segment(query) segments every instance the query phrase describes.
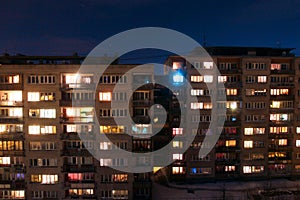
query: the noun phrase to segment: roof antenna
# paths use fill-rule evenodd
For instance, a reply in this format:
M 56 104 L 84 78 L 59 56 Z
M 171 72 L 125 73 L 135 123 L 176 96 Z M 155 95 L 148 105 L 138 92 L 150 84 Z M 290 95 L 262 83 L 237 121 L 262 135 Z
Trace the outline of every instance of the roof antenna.
M 206 33 L 204 31 L 203 36 L 203 47 L 206 47 L 207 45 L 206 37 Z

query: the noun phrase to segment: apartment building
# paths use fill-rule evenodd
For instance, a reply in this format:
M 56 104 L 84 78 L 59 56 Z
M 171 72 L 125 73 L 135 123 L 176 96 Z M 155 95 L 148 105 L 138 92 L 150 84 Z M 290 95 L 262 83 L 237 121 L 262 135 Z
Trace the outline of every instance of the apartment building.
M 1 56 L 0 62 L 0 199 L 151 199 L 152 181 L 166 181 L 195 182 L 211 180 L 243 180 L 280 177 L 297 178 L 300 173 L 300 88 L 300 59 L 291 54 L 291 48 L 213 47 L 206 48 L 213 60 L 197 60 L 191 63 L 179 56 L 169 56 L 166 62 L 164 81 L 171 81 L 175 86 L 173 91 L 160 84 L 153 85 L 154 72 L 152 67 L 145 67 L 141 70 L 130 72 L 138 65 L 124 65 L 113 63 L 99 78 L 93 73 L 77 73 L 84 58 L 79 56 L 59 57 Z M 150 173 L 129 173 L 113 169 L 117 167 L 126 167 L 131 163 L 124 157 L 117 158 L 106 156 L 96 159 L 89 150 L 96 150 L 105 155 L 117 148 L 137 153 L 145 153 L 160 149 L 170 143 L 172 165 L 165 167 L 158 165 L 153 167 L 154 176 Z M 226 109 L 226 115 L 217 116 L 225 120 L 224 126 L 210 127 L 213 106 Z M 153 162 L 151 157 L 144 156 L 135 161 L 139 167 L 148 166 Z M 213 137 L 217 129 L 222 132 L 215 145 L 203 140 L 206 137 Z M 151 124 L 150 107 L 155 104 L 157 123 Z M 200 147 L 207 148 L 214 146 L 208 155 L 198 158 Z M 131 116 L 134 124 L 128 125 L 116 123 L 115 118 L 122 120 Z M 213 104 L 210 96 L 217 94 L 226 95 L 226 100 L 222 99 Z M 105 134 L 110 141 L 97 141 L 97 135 Z M 166 123 L 162 124 L 159 120 L 164 114 L 164 108 L 167 112 Z M 196 139 L 190 144 L 185 143 L 185 138 L 191 135 Z M 191 83 L 192 89 L 188 89 L 183 82 L 183 76 Z M 210 89 L 219 85 L 224 83 L 225 89 L 214 90 Z M 157 130 L 161 130 L 153 137 L 139 137 L 150 135 Z M 221 73 L 216 76 L 212 71 L 217 68 Z M 117 82 L 121 91 L 113 91 Z M 117 102 L 117 107 L 111 108 L 112 101 Z M 179 151 L 189 145 L 185 154 Z M 198 73 L 198 69 L 204 71 L 205 75 Z M 176 136 L 178 140 L 171 140 Z
M 1 112 L 0 119 L 0 199 L 151 199 L 151 188 L 150 173 L 142 173 L 136 174 L 119 171 L 109 166 L 125 166 L 129 164 L 126 158 L 107 158 L 95 159 L 89 150 L 94 149 L 101 151 L 104 155 L 114 148 L 119 148 L 135 152 L 146 152 L 152 149 L 152 140 L 127 135 L 127 133 L 137 134 L 151 134 L 151 128 L 149 122 L 148 111 L 153 99 L 153 92 L 152 85 L 145 85 L 132 92 L 132 96 L 127 96 L 127 92 L 133 89 L 132 82 L 146 84 L 152 81 L 153 72 L 150 67 L 136 73 L 126 73 L 136 65 L 111 65 L 105 72 L 101 78 L 97 80 L 93 73 L 78 74 L 78 70 L 83 59 L 77 56 L 65 57 L 44 57 L 2 56 L 0 70 L 0 108 Z M 116 124 L 113 117 L 124 118 L 132 116 L 136 124 L 131 127 Z M 96 133 L 107 135 L 112 142 L 104 142 L 96 139 Z M 123 85 L 123 91 L 113 92 L 115 83 Z M 119 107 L 112 109 L 110 105 L 112 100 L 118 102 Z M 99 120 L 100 126 L 96 130 L 95 121 Z M 146 159 L 137 164 L 148 165 Z M 82 141 L 80 137 L 85 137 Z
M 190 120 L 200 126 L 198 129 L 186 130 L 180 130 L 181 134 L 195 134 L 195 140 L 184 154 L 179 156 L 174 164 L 165 169 L 164 174 L 169 174 L 169 180 L 193 182 L 207 180 L 230 179 L 228 180 L 284 177 L 295 178 L 299 176 L 300 146 L 299 134 L 300 129 L 299 125 L 299 83 L 300 59 L 294 56 L 289 48 L 219 47 L 207 47 L 207 51 L 211 56 L 212 60 L 203 61 L 201 59 L 192 63 L 179 56 L 170 56 L 165 63 L 165 74 L 181 71 L 185 78 L 190 81 L 193 87 L 190 92 L 181 88 L 181 94 L 187 97 L 196 96 L 198 100 L 187 105 L 187 109 L 201 111 L 199 116 L 188 115 L 182 120 Z M 211 111 L 214 106 L 226 108 L 226 116 L 217 116 L 225 118 L 224 126 L 219 128 L 222 132 L 215 146 L 207 156 L 203 158 L 198 157 L 200 146 L 204 148 L 208 147 L 212 144 L 203 144 L 204 138 L 213 136 L 214 130 L 208 127 L 211 120 Z M 218 101 L 213 106 L 209 97 L 216 93 L 226 95 L 226 102 Z M 208 89 L 210 84 L 217 85 L 221 83 L 225 85 L 225 89 L 214 91 Z M 207 75 L 216 68 L 220 71 L 220 75 Z M 205 75 L 201 74 L 196 70 L 201 70 Z M 171 127 L 172 131 L 176 132 L 176 128 Z

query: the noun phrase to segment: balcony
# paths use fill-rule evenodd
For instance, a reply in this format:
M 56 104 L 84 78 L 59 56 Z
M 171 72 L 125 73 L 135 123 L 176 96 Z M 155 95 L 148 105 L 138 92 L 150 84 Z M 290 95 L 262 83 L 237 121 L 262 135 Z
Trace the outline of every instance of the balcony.
M 17 107 L 23 106 L 23 101 L 0 101 L 0 106 L 19 106 Z
M 97 200 L 97 196 L 94 194 L 84 194 L 80 195 L 76 194 L 69 194 L 67 197 L 63 198 L 64 200 L 73 199 L 84 199 L 93 200 Z
M 15 172 L 24 172 L 25 170 L 25 165 L 20 164 L 16 165 L 18 164 L 14 165 L 11 165 L 11 170 Z
M 240 151 L 238 146 L 233 147 L 221 146 L 216 146 L 215 148 L 216 152 L 235 152 Z
M 268 150 L 271 151 L 284 151 L 291 152 L 293 151 L 293 147 L 289 145 L 283 146 L 284 145 L 269 144 L 268 146 Z
M 280 70 L 274 69 L 276 70 L 270 70 L 270 74 L 291 74 L 291 75 L 295 74 L 295 71 L 291 69 L 289 71 L 288 69 L 282 70 L 278 69 Z
M 70 84 L 61 84 L 60 86 L 61 90 L 65 90 L 80 89 L 85 89 L 94 90 L 96 88 L 96 84 L 94 83 L 87 84 L 81 83 L 72 83 Z
M 235 159 L 233 158 L 225 159 L 227 158 L 217 158 L 215 161 L 216 165 L 220 164 L 224 165 L 223 164 L 229 165 L 229 164 L 233 165 L 241 163 L 239 162 L 241 161 L 236 158 Z
M 133 106 L 140 107 L 147 107 L 151 106 L 152 102 L 151 100 L 145 99 L 134 99 L 132 102 Z
M 270 98 L 270 100 L 294 100 L 294 97 L 296 96 L 292 95 L 271 95 Z
M 63 123 L 93 123 L 94 121 L 94 117 L 60 117 L 60 122 Z M 65 115 L 64 113 L 63 115 Z
M 25 135 L 23 132 L 10 132 L 8 133 L 4 133 L 0 134 L 0 140 L 7 140 L 11 139 L 18 140 L 25 140 L 24 134 Z
M 25 156 L 25 151 L 23 150 L 7 150 L 3 151 L 0 151 L 0 156 Z
M 242 86 L 242 81 L 237 81 L 239 82 L 225 82 L 223 83 L 226 89 L 227 88 L 233 87 L 237 88 L 241 88 Z
M 26 184 L 25 180 L 15 180 L 11 182 L 11 189 L 19 190 L 24 189 L 26 188 Z
M 132 116 L 133 121 L 137 124 L 148 124 L 152 121 L 151 120 L 149 116 L 140 115 L 137 115 L 133 117 Z
M 220 69 L 219 71 L 221 75 L 232 74 L 241 74 L 242 70 L 241 72 L 241 69 L 232 69 L 228 70 L 230 69 L 223 70 L 225 69 Z
M 271 139 L 286 139 L 293 138 L 293 135 L 290 133 L 270 133 L 269 135 L 268 133 L 268 138 Z
M 23 117 L 14 117 L 0 116 L 0 123 L 4 124 L 8 124 L 12 123 L 10 124 L 19 123 L 23 123 Z
M 271 121 L 270 119 L 270 126 L 283 125 L 291 126 L 293 124 L 293 120 L 282 120 L 274 121 L 276 120 Z
M 95 100 L 60 100 L 60 106 L 71 107 L 73 106 L 71 105 L 82 106 L 90 106 L 95 104 Z
M 96 172 L 96 167 L 93 165 L 78 165 L 64 164 L 62 168 L 63 168 L 62 171 L 65 172 Z M 92 182 L 94 182 L 93 180 Z
M 23 90 L 23 85 L 20 83 L 16 84 L 0 84 L 0 90 Z
M 293 87 L 294 86 L 294 82 L 271 82 L 270 85 L 273 86 L 278 86 Z
M 78 148 L 76 149 L 67 149 L 61 150 L 61 156 L 90 156 L 90 152 L 86 149 Z
M 60 135 L 62 140 L 80 140 L 79 134 L 86 139 L 95 139 L 95 136 L 93 132 L 87 132 L 89 133 L 84 132 L 80 133 L 74 132 L 70 132 L 68 133 L 61 133 Z
M 224 124 L 225 128 L 227 126 L 231 127 L 232 126 L 240 126 L 241 124 L 240 118 L 237 118 L 240 120 L 234 121 L 225 121 Z

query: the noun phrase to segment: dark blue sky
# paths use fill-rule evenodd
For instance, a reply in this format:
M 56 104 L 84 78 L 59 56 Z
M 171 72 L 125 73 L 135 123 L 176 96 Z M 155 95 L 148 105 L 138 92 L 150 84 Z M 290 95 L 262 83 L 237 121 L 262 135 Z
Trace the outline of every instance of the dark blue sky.
M 35 0 L 18 1 L 14 0 L 1 1 L 0 12 L 0 54 L 7 52 L 11 54 L 21 53 L 28 55 L 72 55 L 75 51 L 84 56 L 106 38 L 125 30 L 139 27 L 152 26 L 170 28 L 188 35 L 202 44 L 204 31 L 208 46 L 245 46 L 294 47 L 298 49 L 294 52 L 300 56 L 300 1 L 294 0 L 259 0 L 229 1 L 171 0 L 86 0 L 66 0 L 62 2 L 55 0 L 47 0 L 43 1 Z

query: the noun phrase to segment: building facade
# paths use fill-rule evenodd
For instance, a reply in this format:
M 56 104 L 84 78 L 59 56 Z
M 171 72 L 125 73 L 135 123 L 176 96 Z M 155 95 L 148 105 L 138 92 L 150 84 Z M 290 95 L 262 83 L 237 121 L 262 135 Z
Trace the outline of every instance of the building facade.
M 131 97 L 126 95 L 128 90 L 132 89 L 132 81 L 146 83 L 152 80 L 153 72 L 150 67 L 138 73 L 129 73 L 123 76 L 124 73 L 135 67 L 135 65 L 111 65 L 100 79 L 96 79 L 92 73 L 82 74 L 77 73 L 82 59 L 76 57 L 21 57 L 3 57 L 0 67 L 0 83 L 1 106 L 0 125 L 1 129 L 0 154 L 0 199 L 151 199 L 151 188 L 150 173 L 133 174 L 112 169 L 108 166 L 125 166 L 129 164 L 126 158 L 107 158 L 95 159 L 88 150 L 97 149 L 105 153 L 116 147 L 133 152 L 146 152 L 152 149 L 151 139 L 141 139 L 127 135 L 128 132 L 135 134 L 146 134 L 152 132 L 149 123 L 148 111 L 153 99 L 153 91 L 150 86 L 139 87 Z M 117 125 L 113 117 L 125 118 L 131 115 L 136 123 L 135 128 Z M 107 134 L 111 142 L 96 141 L 96 133 Z M 123 85 L 123 91 L 113 92 L 114 86 L 117 82 Z M 111 109 L 110 103 L 114 99 L 120 107 Z M 100 121 L 99 130 L 95 131 L 95 119 Z M 147 166 L 147 160 L 142 160 L 138 164 Z M 130 100 L 130 107 L 126 104 Z M 79 137 L 85 137 L 84 141 Z
M 299 81 L 300 59 L 289 52 L 293 49 L 278 48 L 224 47 L 207 47 L 207 51 L 211 56 L 212 60 L 204 61 L 199 60 L 191 63 L 179 56 L 170 56 L 166 62 L 165 75 L 178 71 L 183 71 L 187 80 L 191 82 L 193 88 L 190 92 L 181 87 L 181 94 L 187 97 L 196 96 L 199 102 L 190 102 L 186 107 L 191 111 L 191 115 L 187 115 L 183 120 L 195 122 L 200 127 L 190 130 L 180 130 L 180 135 L 191 134 L 196 137 L 194 141 L 183 155 L 177 156 L 173 165 L 165 169 L 164 174 L 169 174 L 170 180 L 192 182 L 206 180 L 220 180 L 224 179 L 235 180 L 264 179 L 282 177 L 295 178 L 299 176 L 299 153 L 300 147 L 299 142 Z M 213 137 L 215 130 L 208 128 L 211 121 L 211 111 L 214 106 L 226 108 L 226 116 L 217 116 L 225 118 L 224 126 L 219 128 L 223 132 L 212 150 L 205 158 L 198 158 L 199 147 L 208 148 L 213 144 L 203 144 L 204 137 Z M 215 93 L 226 95 L 226 101 L 218 101 L 213 106 L 209 96 Z M 213 91 L 208 89 L 207 85 L 217 85 L 221 83 L 225 85 L 225 89 Z M 221 74 L 216 77 L 213 70 L 217 67 Z M 193 110 L 200 111 L 200 114 L 193 115 Z M 199 74 L 197 69 L 202 70 L 206 75 Z M 175 133 L 177 128 L 171 127 Z
M 200 60 L 190 63 L 180 56 L 169 56 L 165 64 L 165 79 L 177 84 L 183 82 L 182 78 L 177 76 L 177 71 L 190 82 L 193 88 L 188 90 L 184 84 L 179 84 L 175 91 L 170 91 L 166 86 L 150 84 L 154 81 L 154 72 L 152 67 L 146 67 L 139 71 L 131 72 L 137 65 L 112 64 L 99 79 L 92 73 L 77 73 L 84 58 L 76 56 L 68 57 L 47 57 L 3 56 L 0 60 L 0 199 L 151 199 L 152 181 L 165 182 L 195 182 L 211 180 L 235 180 L 264 179 L 280 177 L 297 178 L 300 174 L 300 60 L 289 52 L 293 49 L 275 48 L 210 47 L 206 49 L 213 59 L 206 61 Z M 145 153 L 162 148 L 170 142 L 172 153 L 170 160 L 174 163 L 167 167 L 155 165 L 152 173 L 129 173 L 116 170 L 110 167 L 126 167 L 131 163 L 125 158 L 116 158 L 104 157 L 96 160 L 88 150 L 96 149 L 105 154 L 117 148 L 137 153 Z M 226 109 L 226 115 L 217 117 L 225 119 L 224 126 L 209 128 L 213 105 Z M 216 144 L 204 143 L 204 137 L 213 137 L 216 129 L 222 132 Z M 136 165 L 143 167 L 153 163 L 152 157 L 146 157 L 136 160 Z M 183 139 L 191 134 L 195 138 L 184 154 L 179 150 L 187 146 Z M 132 117 L 134 124 L 130 125 L 116 124 L 115 118 L 123 119 Z M 226 94 L 226 101 L 220 100 L 213 104 L 209 95 Z M 157 124 L 151 124 L 151 107 L 155 103 Z M 209 154 L 199 158 L 199 148 L 209 148 L 213 146 Z M 97 141 L 97 134 L 106 134 L 111 141 Z M 208 85 L 224 84 L 225 89 L 211 90 Z M 167 121 L 162 125 L 159 120 L 164 113 L 162 107 L 167 111 Z M 163 127 L 154 137 L 142 137 L 151 135 L 158 127 Z M 180 127 L 181 122 L 187 123 L 193 128 Z M 217 68 L 221 71 L 217 77 L 212 71 Z M 117 82 L 120 86 L 120 91 L 113 91 Z M 111 108 L 112 101 L 117 102 L 117 107 Z M 182 140 L 172 140 L 175 136 L 182 137 Z M 197 69 L 204 70 L 205 75 L 198 73 Z M 184 96 L 185 102 L 180 102 L 179 96 Z M 144 85 L 134 90 L 136 84 Z M 96 121 L 100 121 L 100 127 L 96 126 Z M 193 96 L 198 101 L 191 101 Z M 181 103 L 186 106 L 180 108 Z

